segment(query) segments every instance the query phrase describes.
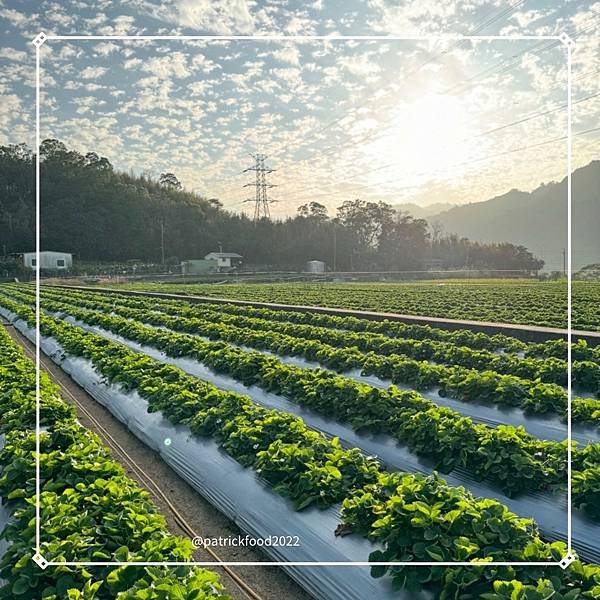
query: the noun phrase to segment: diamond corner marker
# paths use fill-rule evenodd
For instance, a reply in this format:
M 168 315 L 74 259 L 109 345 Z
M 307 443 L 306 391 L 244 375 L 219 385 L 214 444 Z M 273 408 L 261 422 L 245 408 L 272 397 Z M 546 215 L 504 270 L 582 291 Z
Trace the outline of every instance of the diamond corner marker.
M 33 45 L 37 47 L 35 48 L 40 48 L 47 40 L 47 36 L 44 32 L 40 32 L 32 41 Z

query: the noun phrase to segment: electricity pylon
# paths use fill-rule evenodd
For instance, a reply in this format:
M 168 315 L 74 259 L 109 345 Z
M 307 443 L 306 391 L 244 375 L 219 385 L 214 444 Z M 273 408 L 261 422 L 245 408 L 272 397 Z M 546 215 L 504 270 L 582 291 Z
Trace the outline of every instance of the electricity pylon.
M 265 166 L 266 155 L 257 153 L 249 155 L 255 159 L 255 165 L 242 171 L 244 172 L 255 171 L 255 182 L 246 184 L 242 187 L 255 187 L 255 197 L 246 199 L 244 202 L 255 202 L 254 217 L 254 221 L 257 221 L 264 217 L 268 219 L 270 216 L 269 204 L 276 201 L 268 198 L 267 190 L 276 186 L 267 182 L 267 175 L 275 171 Z

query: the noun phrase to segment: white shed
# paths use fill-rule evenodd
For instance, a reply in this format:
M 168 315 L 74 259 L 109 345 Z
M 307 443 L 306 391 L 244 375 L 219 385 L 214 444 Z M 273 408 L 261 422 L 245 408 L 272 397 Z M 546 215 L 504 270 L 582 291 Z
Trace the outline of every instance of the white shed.
M 236 253 L 218 252 L 211 252 L 204 257 L 205 260 L 217 260 L 217 269 L 228 269 L 239 266 L 242 261 L 242 256 Z
M 326 269 L 326 265 L 324 261 L 312 260 L 306 263 L 306 272 L 313 273 L 325 273 Z
M 47 251 L 40 251 L 40 263 L 41 269 L 48 270 L 66 270 L 72 267 L 72 254 L 63 252 Z M 24 261 L 24 266 L 33 269 L 37 268 L 35 252 L 23 253 Z

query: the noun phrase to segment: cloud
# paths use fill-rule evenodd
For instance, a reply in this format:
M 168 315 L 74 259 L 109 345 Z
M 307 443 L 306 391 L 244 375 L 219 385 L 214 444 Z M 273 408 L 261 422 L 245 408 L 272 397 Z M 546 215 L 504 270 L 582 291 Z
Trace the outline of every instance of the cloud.
M 98 44 L 93 48 L 97 54 L 103 56 L 107 56 L 116 51 L 120 49 L 120 46 L 110 41 L 108 42 L 103 42 Z
M 167 56 L 159 57 L 155 57 L 143 62 L 142 70 L 152 74 L 161 79 L 180 78 L 187 78 L 193 74 L 189 67 L 187 56 L 181 52 L 170 52 Z
M 255 3 L 245 0 L 212 0 L 208 1 L 188 0 L 167 0 L 161 3 L 149 0 L 136 0 L 135 4 L 143 11 L 160 20 L 197 31 L 206 32 L 213 32 L 223 34 L 248 34 L 254 32 L 256 23 L 249 7 Z
M 210 83 L 206 81 L 194 81 L 189 87 L 189 88 L 193 95 L 201 96 L 205 95 L 207 91 L 209 91 L 212 87 Z
M 113 117 L 96 117 L 92 119 L 87 117 L 72 118 L 67 122 L 60 121 L 55 125 L 46 126 L 43 137 L 55 137 L 65 142 L 67 146 L 83 153 L 92 149 L 96 151 L 102 149 L 101 153 L 107 155 L 111 161 L 117 155 L 122 153 L 123 140 L 119 134 L 119 122 Z
M 289 45 L 277 50 L 272 53 L 273 58 L 281 62 L 288 63 L 296 66 L 300 66 L 300 53 L 296 45 Z
M 514 13 L 511 17 L 511 19 L 515 20 L 520 28 L 524 28 L 544 16 L 544 14 L 540 11 L 532 10 L 527 11 L 521 11 Z
M 271 73 L 281 80 L 285 81 L 289 87 L 294 87 L 302 85 L 303 81 L 301 75 L 301 69 L 297 68 L 289 67 L 287 68 L 279 68 L 271 69 Z
M 0 8 L 0 18 L 3 18 L 7 20 L 16 27 L 20 27 L 27 24 L 31 21 L 32 15 L 28 15 L 21 13 L 16 10 L 8 8 Z
M 370 60 L 366 54 L 358 56 L 351 55 L 342 57 L 338 60 L 338 64 L 348 71 L 350 73 L 358 77 L 370 76 L 380 72 L 382 69 L 380 65 Z
M 522 67 L 529 76 L 529 83 L 538 93 L 549 92 L 553 89 L 556 84 L 556 80 L 557 74 L 554 66 L 544 65 L 542 59 L 538 56 L 526 55 L 522 56 L 521 63 Z
M 54 3 L 49 6 L 45 6 L 44 15 L 48 20 L 64 29 L 72 25 L 75 21 L 76 17 L 72 14 L 68 14 L 62 11 L 65 9 L 57 3 Z
M 83 21 L 87 27 L 93 29 L 97 28 L 97 26 L 107 22 L 108 18 L 106 14 L 98 12 L 95 17 L 85 18 L 84 17 Z
M 129 70 L 135 69 L 141 65 L 142 64 L 142 60 L 138 58 L 133 58 L 126 60 L 123 64 L 124 69 Z
M 96 66 L 90 66 L 83 69 L 80 74 L 80 77 L 84 79 L 95 79 L 100 77 L 105 74 L 108 70 L 108 68 Z
M 87 96 L 85 97 L 79 97 L 72 100 L 73 103 L 79 107 L 75 110 L 77 114 L 84 114 L 90 112 L 94 112 L 93 109 L 106 104 L 106 101 L 100 100 L 94 96 Z
M 292 35 L 312 35 L 316 33 L 316 26 L 317 22 L 313 19 L 306 16 L 298 15 L 293 15 L 284 25 L 285 33 Z
M 0 59 L 5 59 L 10 61 L 21 62 L 25 61 L 28 56 L 26 52 L 17 50 L 9 47 L 0 48 Z
M 179 0 L 176 4 L 180 24 L 199 29 L 209 29 L 218 23 L 239 31 L 252 31 L 254 27 L 254 22 L 249 9 L 249 3 L 244 0 L 218 0 L 207 3 L 200 3 L 195 0 Z
M 401 35 L 441 33 L 447 33 L 451 31 L 455 33 L 464 33 L 465 24 L 469 25 L 475 11 L 479 7 L 487 4 L 487 0 L 474 0 L 462 3 L 455 0 L 407 0 L 400 2 L 395 2 L 388 0 L 369 0 L 368 5 L 373 15 L 370 20 L 371 26 L 376 30 Z
M 283 215 L 307 190 L 298 190 L 299 175 L 310 179 L 329 196 L 322 200 L 334 207 L 345 192 L 388 201 L 403 183 L 390 184 L 391 196 L 372 186 L 356 189 L 357 174 L 375 163 L 388 164 L 395 157 L 375 152 L 366 158 L 358 151 L 386 129 L 391 111 L 406 102 L 416 102 L 427 90 L 442 94 L 451 87 L 472 118 L 474 131 L 481 132 L 555 105 L 564 73 L 561 49 L 510 59 L 526 45 L 423 43 L 316 43 L 298 45 L 289 41 L 252 44 L 229 41 L 156 43 L 103 41 L 48 44 L 44 47 L 45 82 L 53 86 L 44 96 L 44 123 L 49 132 L 84 150 L 95 150 L 112 158 L 117 168 L 170 169 L 183 176 L 186 186 L 211 192 L 221 179 L 226 203 L 242 193 L 238 168 L 247 150 L 262 146 L 278 170 L 276 182 L 283 186 L 291 178 L 290 201 L 275 207 Z M 9 34 L 0 55 L 5 61 L 0 83 L 0 135 L 9 143 L 26 140 L 27 116 L 34 105 L 30 39 L 40 28 L 49 33 L 113 34 L 160 34 L 215 33 L 223 34 L 400 33 L 440 34 L 472 32 L 485 17 L 503 12 L 501 0 L 377 0 L 348 0 L 342 3 L 311 0 L 301 3 L 284 0 L 130 0 L 120 3 L 110 0 L 44 0 L 34 3 L 0 0 L 0 24 Z M 590 41 L 589 23 L 595 16 L 589 8 L 559 9 L 546 3 L 503 16 L 482 32 L 541 33 L 588 28 L 585 41 L 579 37 L 573 58 L 576 98 L 596 92 L 598 44 Z M 543 169 L 510 168 L 508 157 L 505 164 L 489 163 L 487 180 L 478 166 L 471 169 L 468 182 L 452 189 L 451 180 L 442 181 L 449 194 L 474 201 L 503 191 L 502 185 L 520 186 L 526 178 L 540 180 Z M 502 151 L 523 144 L 522 139 L 544 140 L 565 115 L 560 113 L 482 138 Z M 574 106 L 576 126 L 585 130 L 598 120 L 594 102 Z M 579 138 L 577 165 L 593 154 L 593 144 Z M 422 198 L 435 191 L 431 181 L 418 192 Z M 432 172 L 431 177 L 441 181 L 446 174 Z M 503 170 L 510 174 L 510 180 L 496 177 Z M 593 0 L 592 11 L 600 11 L 600 2 Z M 393 179 L 390 170 L 381 172 L 385 179 Z M 31 7 L 17 11 L 7 6 Z M 487 76 L 476 76 L 489 68 Z
M 126 35 L 132 33 L 134 30 L 134 25 L 135 21 L 134 17 L 127 15 L 119 15 L 114 18 L 112 25 L 110 24 L 104 26 L 97 29 L 97 33 L 101 35 Z
M 219 66 L 202 54 L 196 54 L 191 61 L 191 65 L 194 70 L 199 70 L 205 73 L 209 73 L 214 70 L 220 68 Z
M 59 51 L 53 56 L 61 60 L 67 60 L 72 59 L 78 55 L 82 52 L 80 48 L 77 48 L 70 44 L 66 44 L 62 43 Z
M 5 94 L 0 97 L 0 131 L 4 133 L 4 130 L 8 128 L 16 117 L 16 114 L 19 110 L 21 106 L 21 100 L 14 94 Z

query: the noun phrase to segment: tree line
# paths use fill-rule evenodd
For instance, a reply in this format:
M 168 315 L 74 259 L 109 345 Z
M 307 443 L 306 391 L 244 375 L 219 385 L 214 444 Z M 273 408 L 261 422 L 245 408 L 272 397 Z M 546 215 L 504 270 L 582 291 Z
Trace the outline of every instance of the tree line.
M 176 264 L 185 259 L 199 258 L 220 248 L 243 255 L 245 264 L 264 268 L 301 269 L 308 260 L 321 260 L 337 271 L 404 270 L 476 268 L 481 269 L 538 270 L 544 264 L 524 247 L 511 244 L 484 244 L 441 232 L 424 220 L 399 211 L 387 203 L 354 199 L 343 202 L 332 216 L 322 204 L 313 202 L 300 206 L 295 216 L 282 219 L 253 221 L 247 216 L 224 209 L 219 200 L 184 190 L 174 173 L 165 173 L 158 179 L 115 171 L 108 159 L 93 152 L 82 154 L 69 149 L 59 140 L 47 139 L 40 144 L 41 218 L 41 249 L 70 252 L 81 261 L 122 261 L 136 259 L 147 262 Z M 0 241 L 4 255 L 32 250 L 35 245 L 35 155 L 25 144 L 0 146 Z

